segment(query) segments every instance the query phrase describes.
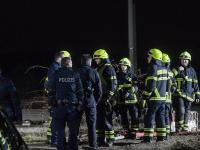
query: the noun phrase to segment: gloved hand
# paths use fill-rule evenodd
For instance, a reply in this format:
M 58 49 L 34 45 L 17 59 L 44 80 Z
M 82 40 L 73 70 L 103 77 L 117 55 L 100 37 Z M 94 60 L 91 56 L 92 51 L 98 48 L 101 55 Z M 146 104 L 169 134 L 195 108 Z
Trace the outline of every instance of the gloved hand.
M 182 66 L 180 66 L 179 69 L 179 71 L 184 71 L 184 67 Z
M 125 99 L 129 97 L 130 93 L 127 92 L 124 97 Z
M 195 101 L 198 105 L 200 103 L 200 99 L 195 99 Z
M 111 99 L 113 97 L 109 96 L 106 96 L 108 97 L 105 97 L 104 101 L 105 103 L 106 111 L 108 111 L 108 112 L 112 110 Z
M 111 112 L 112 110 L 112 104 L 108 101 L 105 102 L 106 110 L 107 112 Z
M 83 110 L 83 105 L 79 104 L 77 105 L 77 109 L 79 112 Z

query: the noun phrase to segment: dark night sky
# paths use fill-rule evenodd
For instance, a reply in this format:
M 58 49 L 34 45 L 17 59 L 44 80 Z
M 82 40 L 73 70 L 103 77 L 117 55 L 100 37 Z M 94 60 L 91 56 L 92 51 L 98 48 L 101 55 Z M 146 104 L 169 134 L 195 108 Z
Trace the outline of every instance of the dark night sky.
M 16 80 L 22 77 L 23 70 L 31 65 L 38 64 L 47 66 L 51 63 L 53 55 L 58 48 L 68 48 L 73 56 L 77 58 L 81 53 L 86 52 L 93 53 L 94 49 L 103 48 L 109 49 L 112 58 L 116 60 L 120 57 L 128 55 L 128 47 L 127 0 L 75 1 L 45 1 L 27 0 L 25 1 L 5 2 L 0 4 L 1 10 L 0 15 L 1 19 L 0 26 L 0 63 L 6 74 Z M 198 51 L 200 47 L 199 40 L 200 28 L 199 18 L 200 10 L 197 4 L 182 1 L 180 2 L 137 0 L 136 5 L 137 44 L 139 67 L 144 67 L 145 54 L 149 48 L 156 47 L 168 52 L 175 61 L 182 49 L 189 49 L 193 57 L 193 63 L 196 68 L 200 68 L 198 57 Z M 74 59 L 76 65 L 77 61 Z

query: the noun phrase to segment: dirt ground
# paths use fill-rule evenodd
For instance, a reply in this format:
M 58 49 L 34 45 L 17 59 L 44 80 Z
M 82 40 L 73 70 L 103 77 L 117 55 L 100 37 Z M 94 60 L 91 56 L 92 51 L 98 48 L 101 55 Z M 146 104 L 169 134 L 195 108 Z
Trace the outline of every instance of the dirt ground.
M 140 144 L 141 140 L 130 140 L 126 139 L 124 140 L 120 140 L 116 141 L 113 147 L 108 148 L 104 147 L 100 147 L 99 149 L 106 150 L 145 150 L 183 150 L 199 150 L 200 148 L 200 135 L 191 135 L 185 136 L 185 135 L 183 136 L 171 136 L 171 137 L 169 141 L 159 142 L 148 143 L 141 143 Z M 29 146 L 30 150 L 48 149 L 51 150 L 51 149 L 53 150 L 57 148 L 50 147 L 44 143 L 36 143 L 34 144 L 29 144 Z M 88 148 L 86 144 L 84 144 L 79 146 L 80 150 L 85 150 Z

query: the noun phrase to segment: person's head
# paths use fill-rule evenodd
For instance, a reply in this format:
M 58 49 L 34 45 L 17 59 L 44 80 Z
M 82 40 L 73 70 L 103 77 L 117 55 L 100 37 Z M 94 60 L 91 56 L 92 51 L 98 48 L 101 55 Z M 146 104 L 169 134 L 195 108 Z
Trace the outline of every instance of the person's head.
M 67 57 L 71 57 L 71 55 L 67 50 L 64 50 L 60 51 L 60 52 L 62 56 L 62 58 Z
M 161 50 L 160 50 L 156 48 L 152 48 L 154 49 L 150 49 L 148 53 L 147 62 L 150 63 L 153 61 L 151 60 L 157 60 L 162 61 L 162 54 Z
M 83 54 L 81 58 L 81 64 L 82 64 L 86 65 L 91 66 L 92 60 L 92 58 L 90 54 Z
M 107 51 L 103 49 L 99 49 L 95 51 L 93 55 L 93 58 L 96 64 L 98 65 L 102 63 L 102 60 L 110 58 L 109 57 L 109 56 L 107 52 L 105 52 Z
M 120 60 L 119 65 L 119 66 L 122 71 L 123 72 L 127 72 L 127 70 L 131 68 L 131 63 L 129 59 L 128 58 L 124 58 Z
M 64 57 L 63 59 L 62 57 L 61 64 L 62 67 L 67 67 L 72 68 L 72 61 L 70 57 Z
M 65 50 L 63 50 L 55 54 L 55 58 L 54 56 L 56 62 L 60 64 L 61 64 L 61 62 L 62 58 L 67 57 L 71 58 L 71 56 L 69 52 Z
M 168 54 L 164 53 L 163 52 L 162 59 L 163 63 L 167 66 L 170 66 L 170 63 L 171 61 Z
M 179 57 L 181 65 L 185 67 L 189 66 L 189 64 L 191 61 L 191 57 L 190 53 L 189 53 L 186 51 L 185 51 L 181 53 Z
M 54 61 L 60 64 L 61 64 L 61 61 L 63 57 L 62 58 L 63 53 L 59 52 L 57 53 L 56 53 L 54 57 Z

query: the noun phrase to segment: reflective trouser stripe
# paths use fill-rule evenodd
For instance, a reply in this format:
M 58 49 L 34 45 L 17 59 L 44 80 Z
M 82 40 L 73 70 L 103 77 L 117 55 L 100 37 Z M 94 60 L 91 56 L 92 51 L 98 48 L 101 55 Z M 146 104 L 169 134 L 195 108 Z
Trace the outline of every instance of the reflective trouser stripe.
M 152 128 L 144 128 L 144 136 L 147 137 L 153 137 L 154 129 Z
M 177 127 L 179 128 L 183 128 L 184 126 L 183 122 L 184 124 L 184 120 L 182 120 L 177 122 Z
M 184 130 L 188 130 L 188 126 L 189 128 L 188 124 L 183 124 L 183 128 Z
M 114 139 L 115 138 L 114 135 L 114 130 L 110 131 L 105 131 L 105 137 L 108 139 Z
M 169 134 L 170 132 L 170 125 L 166 125 L 166 133 Z
M 47 130 L 47 136 L 50 136 L 48 137 L 52 136 L 51 124 L 52 122 L 52 117 L 49 117 L 49 121 L 50 120 L 48 125 L 49 127 Z
M 103 130 L 96 130 L 96 134 L 97 138 L 105 138 L 105 134 Z
M 156 128 L 157 136 L 163 136 L 161 137 L 166 136 L 166 128 Z

